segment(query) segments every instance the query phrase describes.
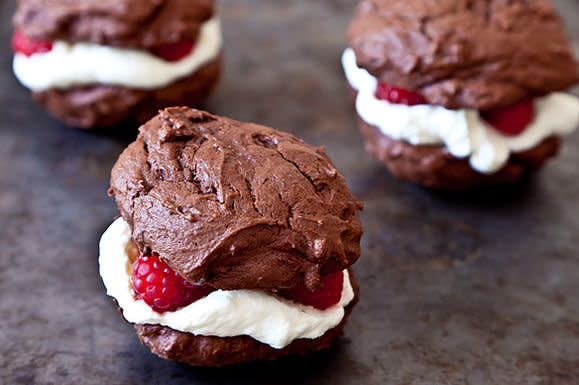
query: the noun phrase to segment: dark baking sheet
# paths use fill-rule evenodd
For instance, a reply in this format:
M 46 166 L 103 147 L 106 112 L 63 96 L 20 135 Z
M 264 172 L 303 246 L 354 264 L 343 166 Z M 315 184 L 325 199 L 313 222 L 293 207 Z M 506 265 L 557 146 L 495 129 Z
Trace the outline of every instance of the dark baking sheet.
M 133 134 L 117 137 L 88 133 L 65 127 L 47 117 L 12 76 L 8 51 L 9 23 L 14 1 L 2 0 L 0 4 L 1 36 L 0 83 L 0 384 L 322 384 L 579 384 L 579 212 L 578 134 L 567 137 L 562 155 L 550 163 L 538 177 L 510 190 L 498 189 L 475 193 L 436 193 L 396 181 L 363 151 L 339 63 L 346 27 L 356 2 L 352 0 L 281 1 L 229 0 L 221 2 L 226 41 L 226 70 L 221 85 L 207 106 L 211 111 L 238 119 L 259 122 L 297 134 L 313 144 L 325 146 L 358 198 L 365 202 L 363 256 L 355 268 L 363 295 L 347 326 L 346 335 L 335 344 L 333 351 L 304 357 L 223 369 L 199 369 L 158 359 L 140 345 L 131 326 L 123 323 L 111 300 L 106 297 L 97 270 L 97 241 L 118 211 L 107 195 L 109 168 Z M 579 3 L 575 0 L 559 0 L 559 6 L 575 39 L 579 43 Z

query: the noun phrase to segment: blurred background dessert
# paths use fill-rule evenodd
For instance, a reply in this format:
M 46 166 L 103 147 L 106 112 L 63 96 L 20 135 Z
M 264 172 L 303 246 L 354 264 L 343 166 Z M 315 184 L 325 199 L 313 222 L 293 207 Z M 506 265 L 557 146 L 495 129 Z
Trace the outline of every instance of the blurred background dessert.
M 563 23 L 549 2 L 544 0 L 512 2 L 479 0 L 471 1 L 438 0 L 434 1 L 418 0 L 362 0 L 348 31 L 349 48 L 343 54 L 342 61 L 345 73 L 356 100 L 356 107 L 367 150 L 382 162 L 397 177 L 430 187 L 443 188 L 464 188 L 488 184 L 513 183 L 541 167 L 547 159 L 557 154 L 561 136 L 573 132 L 579 124 L 579 98 L 560 92 L 579 82 L 578 67 Z
M 14 19 L 14 34 L 12 40 L 14 53 L 13 69 L 17 78 L 52 115 L 70 125 L 85 128 L 108 127 L 127 122 L 143 122 L 155 115 L 160 108 L 177 104 L 199 105 L 215 86 L 220 73 L 222 41 L 220 23 L 215 13 L 213 0 L 168 0 L 161 2 L 153 0 L 88 0 L 77 2 L 59 0 L 48 2 L 36 0 L 20 0 Z

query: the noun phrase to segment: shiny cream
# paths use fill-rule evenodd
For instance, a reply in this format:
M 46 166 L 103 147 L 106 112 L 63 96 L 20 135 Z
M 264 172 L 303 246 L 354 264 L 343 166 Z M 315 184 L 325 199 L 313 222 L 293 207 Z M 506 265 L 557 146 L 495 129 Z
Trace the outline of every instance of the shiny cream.
M 357 66 L 355 52 L 349 47 L 343 54 L 342 63 L 347 78 L 350 84 L 358 93 L 356 100 L 356 109 L 360 118 L 366 122 L 379 128 L 383 134 L 397 140 L 403 140 L 414 145 L 444 145 L 450 153 L 459 158 L 468 158 L 472 168 L 486 174 L 497 172 L 506 164 L 511 153 L 517 153 L 532 149 L 548 137 L 568 134 L 574 131 L 579 124 L 579 99 L 575 96 L 563 93 L 553 93 L 535 100 L 535 118 L 519 136 L 505 136 L 491 126 L 480 116 L 478 111 L 471 109 L 450 110 L 440 106 L 424 105 L 408 106 L 377 99 L 374 95 L 377 84 L 377 79 L 365 70 Z
M 138 324 L 159 324 L 181 331 L 197 335 L 227 337 L 246 335 L 279 350 L 299 338 L 314 339 L 319 337 L 342 321 L 345 313 L 344 308 L 354 299 L 354 294 L 347 271 L 344 269 L 344 285 L 339 303 L 325 310 L 321 310 L 292 302 L 259 290 L 236 290 L 228 291 L 218 290 L 213 292 L 206 297 L 173 312 L 158 313 L 152 310 L 144 301 L 135 299 L 130 284 L 129 268 L 130 264 L 126 249 L 131 237 L 131 231 L 128 224 L 120 217 L 106 230 L 101 239 L 99 260 L 100 274 L 106 287 L 108 295 L 116 299 L 127 321 Z
M 218 57 L 222 46 L 222 39 L 220 23 L 216 17 L 202 24 L 195 47 L 189 55 L 177 62 L 168 62 L 144 50 L 111 47 L 85 43 L 70 43 L 63 41 L 55 41 L 50 52 L 34 54 L 29 57 L 19 53 L 14 54 L 13 69 L 16 76 L 23 85 L 34 91 L 42 91 L 53 88 L 64 89 L 82 85 L 97 84 L 115 85 L 138 89 L 154 89 L 161 88 L 189 75 Z

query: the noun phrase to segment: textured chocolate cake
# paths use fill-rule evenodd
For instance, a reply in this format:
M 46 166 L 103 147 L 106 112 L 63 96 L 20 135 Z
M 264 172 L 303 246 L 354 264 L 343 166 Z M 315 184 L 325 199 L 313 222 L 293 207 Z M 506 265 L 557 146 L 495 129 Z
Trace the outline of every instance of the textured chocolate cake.
M 113 126 L 125 122 L 143 122 L 154 116 L 160 108 L 178 104 L 198 105 L 210 92 L 217 82 L 220 73 L 222 42 L 220 24 L 215 14 L 213 0 L 88 0 L 77 2 L 62 0 L 47 1 L 33 0 L 20 0 L 14 19 L 15 30 L 12 43 L 15 54 L 13 66 L 16 77 L 52 115 L 68 124 L 85 128 Z
M 479 185 L 516 182 L 557 153 L 562 135 L 572 132 L 579 123 L 579 100 L 574 96 L 559 92 L 577 83 L 579 78 L 578 68 L 562 23 L 549 2 L 542 0 L 514 1 L 484 0 L 465 1 L 443 0 L 362 0 L 348 31 L 349 48 L 343 54 L 342 61 L 349 85 L 355 95 L 361 131 L 366 141 L 367 150 L 383 162 L 395 176 L 427 186 L 441 188 L 466 188 Z
M 342 332 L 347 316 L 357 300 L 358 288 L 350 267 L 359 258 L 362 229 L 359 216 L 361 205 L 350 193 L 345 182 L 322 149 L 310 146 L 291 135 L 258 125 L 239 122 L 185 107 L 164 109 L 159 115 L 141 127 L 139 136 L 120 156 L 112 171 L 111 191 L 123 216 L 114 222 L 101 238 L 100 271 L 108 293 L 114 298 L 127 321 L 134 324 L 142 342 L 160 356 L 194 365 L 217 366 L 257 360 L 270 360 L 289 354 L 300 354 L 325 348 Z

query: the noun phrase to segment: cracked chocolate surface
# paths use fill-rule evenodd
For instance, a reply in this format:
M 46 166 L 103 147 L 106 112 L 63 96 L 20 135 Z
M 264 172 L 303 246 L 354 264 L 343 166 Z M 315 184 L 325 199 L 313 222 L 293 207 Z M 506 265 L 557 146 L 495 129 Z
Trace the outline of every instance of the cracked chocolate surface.
M 578 67 L 562 22 L 549 2 L 544 0 L 525 0 L 521 1 L 503 0 L 364 0 L 359 4 L 356 16 L 348 29 L 349 43 L 356 53 L 359 66 L 365 68 L 383 83 L 423 93 L 430 103 L 452 109 L 466 107 L 482 110 L 508 105 L 526 97 L 540 96 L 555 91 L 565 89 L 579 81 Z
M 212 17 L 214 0 L 85 0 L 81 1 L 59 0 L 19 0 L 19 5 L 13 20 L 14 26 L 32 38 L 43 40 L 64 40 L 70 42 L 88 42 L 108 46 L 131 47 L 148 49 L 163 44 L 176 42 L 186 38 L 195 40 L 202 23 Z
M 305 284 L 312 290 L 319 285 L 320 276 L 347 268 L 359 258 L 362 229 L 359 216 L 361 205 L 350 193 L 343 178 L 322 149 L 310 146 L 293 136 L 267 127 L 236 121 L 185 107 L 167 108 L 140 128 L 140 135 L 121 155 L 112 171 L 111 190 L 124 218 L 130 225 L 138 248 L 157 254 L 182 276 L 192 282 L 202 282 L 221 289 L 268 288 L 276 289 Z

